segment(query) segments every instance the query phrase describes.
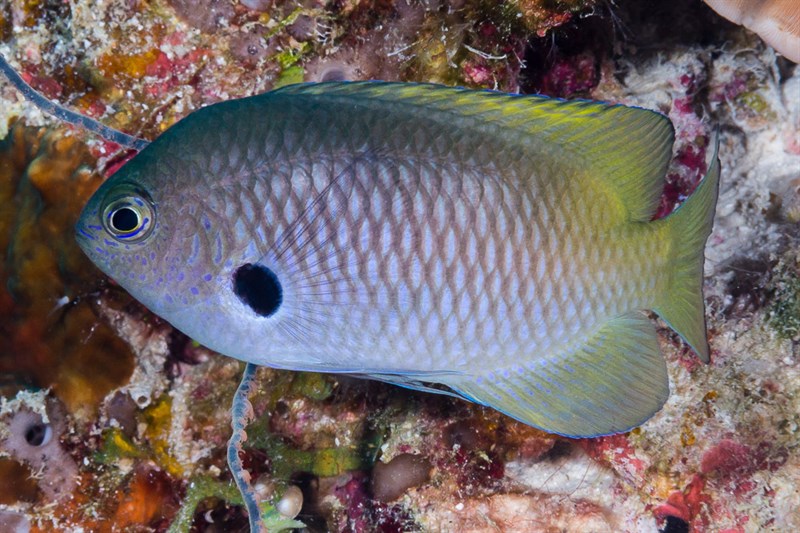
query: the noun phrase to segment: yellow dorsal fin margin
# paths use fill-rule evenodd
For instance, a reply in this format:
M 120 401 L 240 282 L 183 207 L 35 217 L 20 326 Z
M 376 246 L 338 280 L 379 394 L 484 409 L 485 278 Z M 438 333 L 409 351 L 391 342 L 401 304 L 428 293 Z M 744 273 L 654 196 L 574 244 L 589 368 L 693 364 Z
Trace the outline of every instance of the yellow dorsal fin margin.
M 329 83 L 292 85 L 277 90 L 272 94 L 312 96 L 316 99 L 347 99 L 350 105 L 373 105 L 377 103 L 387 106 L 401 104 L 424 109 L 427 117 L 436 111 L 469 118 L 528 135 L 532 139 L 563 151 L 564 156 L 579 161 L 592 177 L 610 188 L 616 195 L 628 221 L 649 221 L 656 211 L 667 166 L 671 158 L 674 133 L 671 123 L 664 115 L 643 109 L 582 100 L 568 101 L 540 96 L 508 94 L 490 91 L 477 91 L 430 84 L 416 84 L 385 82 L 331 82 Z

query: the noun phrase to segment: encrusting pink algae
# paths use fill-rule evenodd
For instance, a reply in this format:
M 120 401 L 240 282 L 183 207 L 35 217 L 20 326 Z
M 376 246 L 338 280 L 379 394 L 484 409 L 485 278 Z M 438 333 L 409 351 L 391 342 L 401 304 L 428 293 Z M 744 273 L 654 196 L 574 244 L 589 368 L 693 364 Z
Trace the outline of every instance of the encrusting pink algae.
M 625 434 L 579 441 L 548 435 L 477 405 L 350 378 L 260 369 L 251 399 L 255 416 L 241 457 L 275 524 L 288 524 L 277 509 L 302 507 L 297 519 L 313 531 L 791 531 L 800 529 L 800 419 L 799 278 L 797 213 L 800 167 L 800 71 L 751 34 L 722 20 L 701 3 L 506 0 L 365 0 L 149 2 L 12 2 L 0 5 L 0 52 L 35 89 L 69 107 L 140 138 L 152 140 L 177 120 L 204 105 L 306 80 L 382 78 L 606 100 L 658 110 L 674 121 L 677 140 L 659 215 L 668 214 L 688 195 L 704 172 L 706 147 L 718 127 L 724 173 L 715 229 L 708 244 L 705 289 L 712 364 L 698 364 L 666 327 L 659 332 L 674 388 L 665 408 L 643 426 Z M 231 403 L 242 365 L 200 347 L 136 303 L 92 266 L 72 240 L 74 220 L 91 192 L 130 157 L 131 151 L 45 117 L 0 79 L 0 459 L 0 531 L 240 531 L 247 523 L 225 462 Z M 379 462 L 395 466 L 409 463 L 407 477 L 383 492 Z

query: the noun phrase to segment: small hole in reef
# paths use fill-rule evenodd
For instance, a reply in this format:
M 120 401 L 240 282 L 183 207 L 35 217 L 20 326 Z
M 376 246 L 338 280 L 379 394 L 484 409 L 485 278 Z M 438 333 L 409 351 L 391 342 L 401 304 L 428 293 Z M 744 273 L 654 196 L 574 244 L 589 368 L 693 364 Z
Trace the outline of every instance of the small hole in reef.
M 28 427 L 25 432 L 25 439 L 28 444 L 35 447 L 40 447 L 49 443 L 52 437 L 52 428 L 49 424 L 35 423 Z
M 680 518 L 672 516 L 667 516 L 666 519 L 664 528 L 660 530 L 663 533 L 688 533 L 690 530 L 689 524 L 687 522 Z
M 247 305 L 260 316 L 268 317 L 275 313 L 281 305 L 283 296 L 282 287 L 276 274 L 268 268 L 262 265 L 248 264 L 243 265 L 236 270 L 233 277 L 233 286 L 234 292 L 242 302 Z
M 289 413 L 289 407 L 284 401 L 280 400 L 276 403 L 275 407 L 275 411 L 278 415 L 282 417 Z
M 125 232 L 132 231 L 138 227 L 139 223 L 139 216 L 133 209 L 126 207 L 122 207 L 114 212 L 111 217 L 111 223 L 113 228 L 118 231 Z
M 141 395 L 136 398 L 136 402 L 139 407 L 145 407 L 150 404 L 149 400 L 149 399 L 150 398 L 145 395 Z
M 341 69 L 333 68 L 324 73 L 320 81 L 324 82 L 339 81 L 347 81 L 347 75 L 345 71 Z

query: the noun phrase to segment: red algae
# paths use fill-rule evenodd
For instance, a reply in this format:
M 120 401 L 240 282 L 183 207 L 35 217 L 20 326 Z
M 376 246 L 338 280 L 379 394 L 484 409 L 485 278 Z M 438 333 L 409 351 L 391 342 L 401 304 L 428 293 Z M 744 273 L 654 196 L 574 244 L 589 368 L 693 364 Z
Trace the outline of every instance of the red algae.
M 637 486 L 642 484 L 648 466 L 645 460 L 637 455 L 636 449 L 630 441 L 627 434 L 620 434 L 590 439 L 583 439 L 579 441 L 581 445 L 593 459 L 613 466 L 619 475 L 632 485 Z
M 705 482 L 702 476 L 695 476 L 684 491 L 675 491 L 668 497 L 667 501 L 656 508 L 653 512 L 657 519 L 664 520 L 668 517 L 676 517 L 687 523 L 693 522 L 700 514 L 704 505 L 710 504 L 710 499 L 707 494 L 704 494 Z
M 39 496 L 37 484 L 33 478 L 32 472 L 30 468 L 16 461 L 8 459 L 0 459 L 0 504 L 5 505 L 12 505 L 20 503 L 31 503 L 36 501 Z
M 526 27 L 531 30 L 539 36 L 544 36 L 548 30 L 560 26 L 569 21 L 576 12 L 584 11 L 593 6 L 595 2 L 592 0 L 570 0 L 558 2 L 544 2 L 537 0 L 520 0 L 518 3 L 519 12 L 522 20 Z
M 598 61 L 592 54 L 582 54 L 575 56 L 559 58 L 550 69 L 542 78 L 540 88 L 542 94 L 565 98 L 569 98 L 586 94 L 597 86 L 599 79 Z
M 704 474 L 708 474 L 714 472 L 718 472 L 724 475 L 733 475 L 739 473 L 750 473 L 758 468 L 758 460 L 755 455 L 754 451 L 747 446 L 728 439 L 724 439 L 707 451 L 702 457 L 700 470 Z
M 162 471 L 144 466 L 135 471 L 124 493 L 120 498 L 118 506 L 112 517 L 113 528 L 147 527 L 153 530 L 162 530 L 166 528 L 173 518 L 178 509 L 181 495 L 177 490 L 169 476 Z

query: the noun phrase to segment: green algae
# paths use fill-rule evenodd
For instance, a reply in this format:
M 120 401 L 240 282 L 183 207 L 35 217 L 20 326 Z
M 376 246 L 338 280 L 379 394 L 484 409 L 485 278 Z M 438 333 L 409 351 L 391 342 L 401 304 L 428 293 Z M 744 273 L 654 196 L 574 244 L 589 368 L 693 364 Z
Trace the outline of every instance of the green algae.
M 423 31 L 413 48 L 413 58 L 407 74 L 410 79 L 420 79 L 432 82 L 452 85 L 462 83 L 461 70 L 459 66 L 463 61 L 466 54 L 463 45 L 465 36 L 463 31 L 450 31 L 448 26 L 427 29 Z
M 326 375 L 314 372 L 300 372 L 295 376 L 291 386 L 293 392 L 310 399 L 317 401 L 323 401 L 329 398 L 334 390 L 330 380 Z
M 295 472 L 309 472 L 321 477 L 332 477 L 351 470 L 358 470 L 368 468 L 371 464 L 369 458 L 364 456 L 359 447 L 355 446 L 346 446 L 316 449 L 312 450 L 300 450 L 288 445 L 281 437 L 270 434 L 266 422 L 252 424 L 247 430 L 248 438 L 248 447 L 264 451 L 271 460 L 273 478 L 277 480 L 288 480 Z
M 283 69 L 274 85 L 276 89 L 284 86 L 304 82 L 304 69 L 299 65 L 293 65 Z
M 768 317 L 767 322 L 776 332 L 781 339 L 797 339 L 800 335 L 800 276 L 798 272 L 798 259 L 796 256 L 793 261 L 785 259 L 776 266 L 772 284 L 774 292 L 773 300 L 768 310 Z
M 267 34 L 266 37 L 276 36 L 284 31 L 302 15 L 307 15 L 312 16 L 318 13 L 314 10 L 310 10 L 301 6 L 295 8 L 293 11 L 280 20 L 277 20 L 275 24 Z
M 170 432 L 172 421 L 172 400 L 166 393 L 144 411 L 143 415 L 148 427 L 145 433 L 152 450 L 155 461 L 170 474 L 179 477 L 183 473 L 183 468 L 170 452 Z
M 750 91 L 741 94 L 737 99 L 743 106 L 761 118 L 768 120 L 773 120 L 777 118 L 774 111 L 761 93 L 757 91 Z
M 184 469 L 170 452 L 170 431 L 172 422 L 171 401 L 168 395 L 163 395 L 143 412 L 138 418 L 146 424 L 144 432 L 145 441 L 144 445 L 136 443 L 119 428 L 109 428 L 103 431 L 101 444 L 95 455 L 95 460 L 101 463 L 111 465 L 118 463 L 120 459 L 146 459 L 151 460 L 172 476 L 181 477 Z
M 269 532 L 276 532 L 294 529 L 305 528 L 306 524 L 292 518 L 288 518 L 280 514 L 274 504 L 270 502 L 263 502 L 260 506 L 262 523 L 263 522 Z
M 193 478 L 189 481 L 185 497 L 182 505 L 177 515 L 167 530 L 168 533 L 182 533 L 189 532 L 198 506 L 205 500 L 212 498 L 220 500 L 233 505 L 242 505 L 241 495 L 233 483 L 221 481 L 207 476 L 201 475 Z M 272 500 L 260 503 L 262 521 L 269 532 L 275 532 L 306 527 L 304 523 L 281 515 Z M 273 501 L 278 502 L 280 497 L 274 497 Z
M 292 443 L 284 436 L 271 430 L 269 416 L 263 415 L 256 418 L 247 428 L 247 448 L 261 450 L 270 458 L 272 478 L 279 482 L 288 480 L 295 472 L 309 472 L 320 477 L 329 477 L 336 476 L 348 471 L 368 469 L 374 462 L 380 443 L 373 442 L 377 439 L 382 441 L 384 435 L 366 431 L 362 438 L 356 439 L 359 444 L 351 444 L 315 447 L 311 449 L 303 449 Z M 293 399 L 306 401 L 302 405 L 303 412 L 313 413 L 320 409 L 331 397 L 334 391 L 333 378 L 324 374 L 309 372 L 290 373 L 286 372 L 273 372 L 274 379 L 254 394 L 251 400 L 254 404 L 259 403 L 258 395 L 266 399 L 265 412 L 272 412 L 278 408 L 278 403 L 292 403 Z M 330 443 L 336 439 L 330 436 Z
M 120 459 L 127 458 L 133 459 L 146 457 L 144 451 L 138 446 L 118 428 L 108 428 L 102 432 L 102 441 L 100 447 L 95 454 L 94 460 L 100 463 L 110 465 L 117 464 Z
M 171 533 L 181 533 L 190 531 L 194 515 L 198 505 L 203 501 L 210 498 L 216 498 L 238 506 L 243 502 L 241 496 L 235 485 L 229 482 L 223 482 L 207 476 L 197 476 L 189 482 L 183 503 L 177 515 L 167 531 Z

